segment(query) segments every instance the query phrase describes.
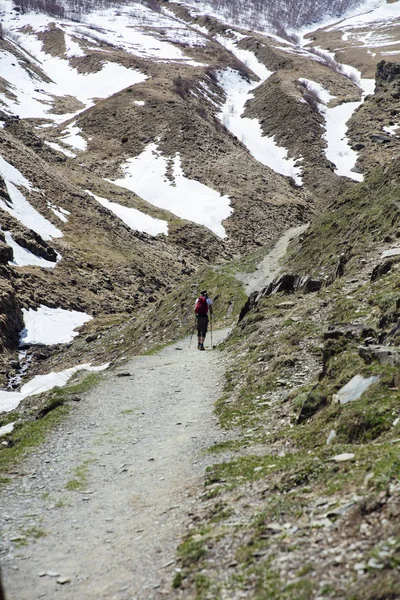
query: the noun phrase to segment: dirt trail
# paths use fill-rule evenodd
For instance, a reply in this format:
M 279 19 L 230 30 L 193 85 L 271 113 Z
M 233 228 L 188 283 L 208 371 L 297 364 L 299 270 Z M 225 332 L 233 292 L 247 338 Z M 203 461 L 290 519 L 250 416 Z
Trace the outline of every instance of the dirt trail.
M 170 346 L 153 356 L 136 357 L 108 374 L 97 388 L 83 397 L 79 405 L 44 445 L 23 464 L 23 474 L 3 491 L 1 501 L 6 513 L 3 526 L 3 574 L 8 600 L 63 599 L 106 600 L 144 600 L 172 596 L 171 583 L 173 577 L 176 547 L 187 523 L 187 517 L 206 466 L 213 459 L 202 452 L 215 442 L 224 439 L 213 415 L 213 404 L 220 394 L 223 374 L 222 356 L 217 350 L 199 353 L 194 338 L 190 347 L 188 338 Z M 65 486 L 72 480 L 80 481 L 85 479 L 82 491 L 69 491 Z M 227 334 L 227 330 L 214 332 L 213 340 L 216 344 Z M 56 583 L 59 578 L 69 578 L 69 583 Z
M 45 443 L 24 462 L 16 479 L 3 490 L 0 499 L 4 509 L 1 543 L 3 574 L 8 600 L 76 600 L 147 600 L 176 597 L 170 586 L 174 575 L 176 547 L 188 524 L 188 516 L 206 468 L 214 459 L 203 452 L 215 442 L 223 440 L 226 434 L 218 428 L 212 406 L 223 388 L 224 358 L 218 351 L 197 352 L 195 337 L 190 347 L 188 337 L 151 356 L 136 357 L 106 374 L 100 385 L 88 393 Z M 277 274 L 279 260 L 285 253 L 289 240 L 303 231 L 303 227 L 288 230 L 260 264 L 256 273 L 240 277 L 249 293 L 264 286 Z M 214 343 L 221 341 L 229 330 L 214 331 Z M 74 482 L 80 485 L 79 489 L 70 489 Z
M 246 293 L 249 295 L 255 291 L 260 291 L 265 287 L 273 280 L 280 270 L 279 263 L 280 259 L 285 255 L 289 242 L 294 238 L 300 235 L 308 229 L 309 223 L 301 226 L 290 228 L 281 236 L 274 247 L 257 266 L 257 270 L 252 273 L 237 273 L 236 278 L 244 284 Z

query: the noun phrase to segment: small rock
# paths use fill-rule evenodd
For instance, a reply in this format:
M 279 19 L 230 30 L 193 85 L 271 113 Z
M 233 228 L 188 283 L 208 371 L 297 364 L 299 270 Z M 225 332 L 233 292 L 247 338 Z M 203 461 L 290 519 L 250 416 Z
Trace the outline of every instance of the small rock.
M 282 531 L 282 527 L 277 523 L 270 523 L 266 525 L 266 529 L 271 531 L 275 533 L 278 533 Z
M 336 431 L 332 429 L 329 434 L 326 442 L 327 446 L 328 444 L 329 446 L 336 437 Z
M 47 576 L 52 577 L 58 577 L 60 576 L 59 572 L 53 571 L 47 571 L 46 574 Z
M 394 256 L 400 255 L 400 247 L 396 247 L 398 248 L 393 248 L 385 251 L 382 253 L 381 258 L 388 258 Z
M 329 460 L 331 460 L 337 462 L 343 462 L 351 460 L 356 456 L 352 453 L 343 453 L 341 454 L 340 454 L 330 458 Z
M 70 578 L 66 577 L 60 577 L 57 579 L 57 583 L 61 585 L 63 585 L 71 582 Z
M 282 302 L 276 305 L 277 308 L 281 308 L 286 309 L 291 308 L 297 305 L 295 304 L 297 303 L 290 301 L 284 301 L 286 302 Z

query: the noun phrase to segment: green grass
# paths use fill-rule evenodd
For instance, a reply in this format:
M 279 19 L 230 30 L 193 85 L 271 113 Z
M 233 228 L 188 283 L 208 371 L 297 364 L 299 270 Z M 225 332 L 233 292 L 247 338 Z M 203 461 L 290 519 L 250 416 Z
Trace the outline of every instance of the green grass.
M 66 483 L 65 488 L 69 491 L 80 491 L 84 490 L 87 486 L 89 470 L 90 465 L 94 460 L 88 459 L 74 469 L 73 473 L 75 477 Z

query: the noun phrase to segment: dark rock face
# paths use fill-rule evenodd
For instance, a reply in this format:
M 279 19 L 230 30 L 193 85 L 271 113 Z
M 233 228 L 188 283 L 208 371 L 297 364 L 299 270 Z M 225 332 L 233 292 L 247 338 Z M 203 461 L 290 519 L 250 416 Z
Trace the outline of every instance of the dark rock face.
M 57 259 L 57 255 L 54 249 L 47 244 L 34 230 L 30 230 L 21 234 L 14 235 L 14 241 L 22 247 L 26 249 L 36 255 L 47 260 L 55 263 Z
M 283 274 L 274 280 L 260 292 L 256 291 L 251 294 L 242 309 L 239 316 L 239 323 L 245 317 L 248 312 L 256 307 L 259 301 L 263 298 L 279 292 L 289 293 L 293 293 L 296 291 L 302 291 L 305 293 L 310 293 L 319 291 L 322 286 L 322 281 L 313 278 L 308 276 L 301 276 L 293 274 Z
M 0 240 L 0 264 L 2 264 L 6 265 L 8 262 L 13 260 L 13 251 L 11 247 L 4 243 L 3 244 Z
M 19 333 L 23 327 L 23 321 L 21 307 L 15 296 L 15 291 L 11 285 L 2 276 L 3 274 L 0 270 L 0 353 L 6 350 L 10 350 L 18 347 L 19 339 Z
M 376 86 L 377 90 L 387 90 L 391 97 L 396 100 L 400 98 L 400 62 L 395 63 L 391 62 L 382 61 L 378 63 L 376 73 Z
M 400 76 L 400 63 L 396 63 L 381 61 L 377 65 L 376 74 L 376 78 L 377 82 L 382 81 L 389 83 L 393 82 L 396 78 Z
M 373 270 L 371 276 L 371 282 L 375 281 L 379 279 L 384 275 L 391 271 L 392 268 L 395 261 L 391 260 L 388 260 L 384 262 L 377 265 Z

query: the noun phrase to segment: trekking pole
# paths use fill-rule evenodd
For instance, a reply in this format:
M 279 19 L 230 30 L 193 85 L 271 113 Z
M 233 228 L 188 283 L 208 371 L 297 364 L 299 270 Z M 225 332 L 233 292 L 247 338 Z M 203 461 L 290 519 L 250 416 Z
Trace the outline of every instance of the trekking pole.
M 193 336 L 196 329 L 196 322 L 190 338 L 189 349 L 190 349 Z
M 190 339 L 189 348 L 190 350 L 192 339 L 194 334 L 194 330 L 193 329 Z
M 211 317 L 210 321 L 211 329 L 211 349 L 213 349 L 212 331 L 212 322 L 213 324 L 212 314 Z

